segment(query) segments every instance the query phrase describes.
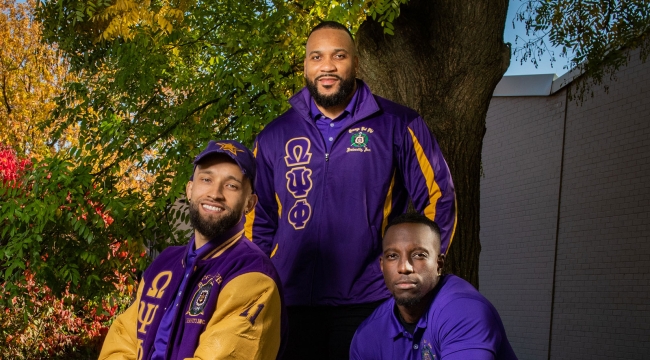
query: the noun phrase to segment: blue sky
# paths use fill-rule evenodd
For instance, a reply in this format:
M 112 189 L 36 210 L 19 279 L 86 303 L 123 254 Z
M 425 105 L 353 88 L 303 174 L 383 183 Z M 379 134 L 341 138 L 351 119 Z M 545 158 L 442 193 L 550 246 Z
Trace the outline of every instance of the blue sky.
M 554 74 L 561 76 L 569 70 L 563 67 L 568 64 L 567 59 L 559 56 L 560 51 L 556 49 L 556 60 L 551 67 L 550 55 L 544 54 L 537 68 L 529 61 L 522 64 L 512 55 L 510 66 L 505 74 L 506 75 L 548 74 Z M 515 41 L 517 34 L 521 37 L 526 38 L 524 23 L 515 22 L 514 30 L 512 23 L 518 8 L 525 3 L 520 0 L 510 0 L 504 35 L 504 41 L 512 44 L 513 48 L 516 47 Z M 517 42 L 521 43 L 521 39 Z

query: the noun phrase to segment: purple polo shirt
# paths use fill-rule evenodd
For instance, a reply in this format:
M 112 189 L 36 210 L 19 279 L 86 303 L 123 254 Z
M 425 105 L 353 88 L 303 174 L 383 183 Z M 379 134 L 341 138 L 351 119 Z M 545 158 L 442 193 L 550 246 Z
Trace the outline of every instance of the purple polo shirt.
M 326 145 L 326 152 L 331 152 L 332 144 L 339 134 L 341 130 L 346 128 L 348 124 L 352 121 L 359 91 L 355 91 L 353 96 L 343 112 L 336 119 L 331 119 L 327 117 L 319 110 L 311 96 L 309 96 L 308 102 L 310 105 L 310 115 L 322 135 Z
M 489 359 L 504 360 L 513 360 L 517 359 L 509 343 L 501 320 L 495 308 L 470 284 L 464 280 L 453 275 L 445 275 L 434 290 L 434 297 L 426 312 L 419 320 L 413 333 L 408 332 L 400 322 L 397 316 L 397 310 L 394 298 L 391 298 L 378 307 L 373 314 L 360 325 L 353 338 L 350 351 L 350 360 L 370 359 L 374 360 L 385 359 L 431 360 L 435 359 L 456 360 L 466 359 L 485 360 Z
M 193 235 L 189 241 L 188 248 L 184 277 L 177 291 L 173 305 L 166 310 L 156 333 L 154 344 L 154 351 L 150 360 L 164 360 L 166 352 L 172 324 L 179 310 L 180 303 L 183 299 L 183 295 L 186 291 L 188 280 L 194 268 L 195 260 L 202 257 L 211 250 L 209 246 L 204 246 L 196 251 L 195 246 L 195 238 Z

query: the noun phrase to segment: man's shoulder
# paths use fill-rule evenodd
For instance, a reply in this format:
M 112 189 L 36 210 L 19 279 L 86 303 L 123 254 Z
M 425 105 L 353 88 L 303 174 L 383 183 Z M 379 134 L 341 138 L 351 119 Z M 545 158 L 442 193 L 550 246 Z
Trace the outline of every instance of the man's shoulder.
M 213 259 L 215 263 L 227 264 L 233 275 L 241 274 L 251 272 L 257 272 L 269 276 L 276 282 L 278 278 L 277 272 L 270 259 L 259 247 L 245 237 L 241 237 L 232 248 L 225 252 L 217 258 Z
M 377 329 L 383 329 L 382 334 L 386 334 L 388 328 L 387 324 L 389 324 L 393 316 L 394 300 L 392 297 L 385 301 L 373 311 L 373 313 L 361 323 L 357 330 L 357 335 L 364 337 L 373 334 L 375 338 L 377 335 Z
M 461 278 L 453 275 L 446 275 L 447 278 L 443 286 L 432 303 L 429 315 L 435 319 L 455 319 L 459 321 L 469 318 L 479 321 L 490 319 L 498 318 L 498 314 L 492 304 L 468 282 Z
M 419 115 L 415 110 L 403 105 L 387 99 L 373 93 L 369 86 L 364 82 L 358 79 L 358 89 L 359 95 L 356 106 L 357 110 L 363 113 L 376 111 L 375 110 L 378 106 L 379 110 L 373 114 L 378 115 L 381 117 L 389 116 L 409 120 L 419 117 Z
M 453 291 L 458 293 L 465 294 L 482 298 L 484 298 L 482 294 L 470 283 L 466 280 L 458 276 L 449 274 L 451 275 L 447 275 L 449 278 L 446 284 L 448 291 Z
M 387 115 L 403 119 L 410 121 L 421 116 L 415 111 L 415 110 L 406 106 L 392 101 L 377 95 L 373 94 L 373 96 L 379 107 L 383 115 Z
M 296 130 L 303 122 L 306 123 L 299 113 L 292 108 L 290 108 L 266 125 L 264 127 L 257 137 L 258 142 L 263 139 L 270 138 L 269 143 L 274 143 L 274 137 L 283 135 L 289 131 Z
M 260 261 L 266 263 L 271 263 L 270 259 L 258 246 L 246 237 L 242 236 L 238 241 L 235 247 L 238 251 L 239 254 L 244 255 L 252 261 Z
M 277 127 L 281 127 L 285 126 L 287 122 L 297 121 L 301 120 L 301 116 L 298 111 L 297 111 L 292 107 L 287 110 L 281 114 L 264 127 L 263 132 L 268 129 L 273 129 Z
M 162 251 L 159 255 L 155 257 L 149 266 L 145 270 L 143 275 L 145 279 L 155 276 L 163 271 L 174 271 L 175 268 L 182 265 L 181 261 L 185 255 L 186 246 L 169 246 Z
M 170 246 L 166 248 L 154 259 L 149 267 L 163 263 L 167 263 L 174 259 L 182 259 L 186 251 L 187 245 L 182 245 L 180 246 Z
M 445 275 L 445 278 L 434 302 L 437 306 L 444 306 L 458 298 L 467 298 L 482 301 L 487 301 L 482 294 L 467 281 L 457 276 L 449 274 L 451 275 Z
M 469 349 L 480 349 L 496 354 L 497 358 L 502 357 L 516 359 L 507 341 L 502 322 L 498 313 L 492 304 L 470 284 L 464 280 L 453 276 L 444 284 L 447 286 L 445 296 L 440 298 L 443 302 L 436 298 L 429 312 L 430 327 L 437 338 L 443 358 L 448 354 Z
M 383 303 L 365 320 L 361 324 L 357 329 L 354 335 L 351 346 L 350 354 L 352 359 L 382 359 L 390 356 L 390 354 L 381 355 L 389 341 L 397 332 L 392 324 L 394 302 L 393 298 L 390 298 Z

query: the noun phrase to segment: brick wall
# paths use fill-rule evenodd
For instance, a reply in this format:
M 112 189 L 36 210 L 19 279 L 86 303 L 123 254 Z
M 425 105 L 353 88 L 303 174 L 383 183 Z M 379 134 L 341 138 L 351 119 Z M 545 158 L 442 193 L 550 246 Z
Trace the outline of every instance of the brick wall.
M 480 259 L 480 290 L 495 306 L 502 317 L 509 338 L 517 354 L 523 359 L 546 359 L 549 337 L 552 279 L 560 182 L 560 169 L 565 97 L 563 92 L 559 96 L 545 97 L 507 97 L 493 98 L 489 111 L 482 160 L 484 176 L 481 183 L 481 231 L 482 251 Z
M 562 185 L 555 300 L 551 354 L 553 359 L 570 358 L 591 358 L 650 359 L 650 98 L 650 63 L 642 64 L 636 61 L 625 69 L 618 72 L 616 81 L 608 81 L 610 94 L 605 94 L 602 88 L 594 88 L 594 96 L 579 105 L 570 102 L 567 111 L 566 141 Z
M 490 105 L 483 154 L 484 177 L 481 183 L 481 235 L 480 290 L 499 310 L 514 348 L 520 359 L 549 359 L 549 340 L 551 359 L 584 359 L 605 358 L 650 359 L 650 166 L 650 62 L 641 65 L 637 53 L 632 53 L 633 62 L 617 73 L 617 80 L 608 81 L 609 94 L 604 93 L 601 87 L 593 87 L 594 95 L 580 104 L 570 100 L 566 105 L 566 131 L 564 131 L 566 90 L 542 97 L 494 97 Z

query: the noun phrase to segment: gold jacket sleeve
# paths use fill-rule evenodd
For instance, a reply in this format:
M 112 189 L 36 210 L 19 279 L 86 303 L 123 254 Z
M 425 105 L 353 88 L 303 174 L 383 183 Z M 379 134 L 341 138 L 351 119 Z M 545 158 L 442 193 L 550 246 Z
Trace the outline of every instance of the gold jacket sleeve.
M 263 359 L 275 360 L 279 350 L 281 337 L 281 306 L 280 293 L 277 285 L 271 278 L 261 273 L 253 272 L 241 275 L 232 280 L 221 290 L 217 302 L 217 308 L 200 338 L 193 360 L 224 359 L 240 359 L 244 360 Z
M 99 360 L 133 360 L 137 359 L 137 337 L 136 333 L 138 314 L 138 305 L 140 301 L 144 285 L 143 280 L 139 286 L 137 293 L 136 299 L 130 307 L 123 313 L 117 317 L 111 326 L 103 344 L 101 352 L 99 356 Z

